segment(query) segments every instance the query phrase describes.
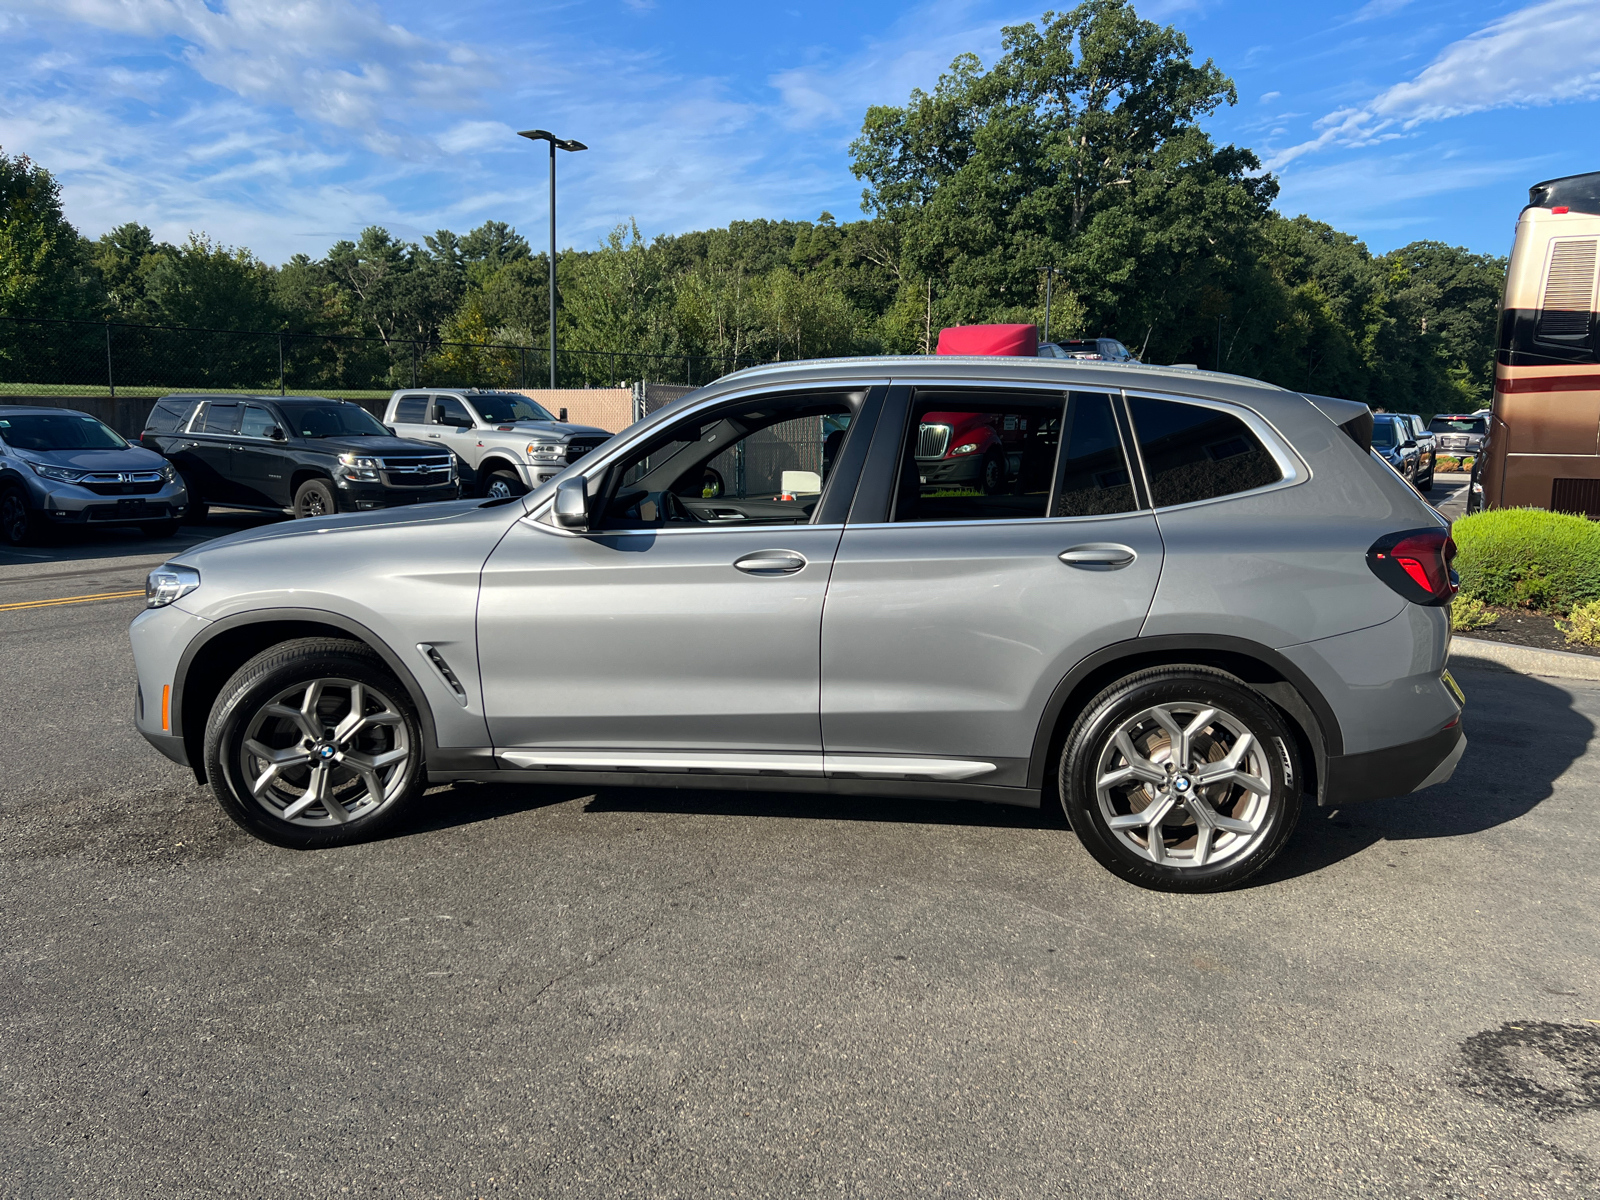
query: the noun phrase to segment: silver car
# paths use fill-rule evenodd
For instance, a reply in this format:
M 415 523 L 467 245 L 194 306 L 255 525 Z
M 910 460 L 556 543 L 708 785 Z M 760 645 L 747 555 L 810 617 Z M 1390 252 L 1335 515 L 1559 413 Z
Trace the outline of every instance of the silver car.
M 526 496 L 303 521 L 214 540 L 151 573 L 148 609 L 132 622 L 140 732 L 172 759 L 191 766 L 240 825 L 276 844 L 312 849 L 379 834 L 420 804 L 426 785 L 453 780 L 794 790 L 861 796 L 923 796 L 1063 809 L 1088 852 L 1121 877 L 1150 888 L 1199 892 L 1234 885 L 1268 863 L 1292 834 L 1304 796 L 1328 806 L 1409 792 L 1447 780 L 1463 750 L 1462 699 L 1446 670 L 1453 547 L 1442 519 L 1370 451 L 1367 408 L 1201 371 L 1030 359 L 932 357 L 798 362 L 739 371 L 649 416 Z M 1012 467 L 996 491 L 922 478 L 918 431 L 932 412 L 1005 438 Z
M 53 528 L 125 525 L 135 525 L 151 536 L 166 537 L 176 533 L 189 502 L 185 485 L 172 467 L 158 454 L 131 444 L 92 415 L 78 411 L 46 407 L 0 405 L 0 542 L 17 545 L 33 542 Z

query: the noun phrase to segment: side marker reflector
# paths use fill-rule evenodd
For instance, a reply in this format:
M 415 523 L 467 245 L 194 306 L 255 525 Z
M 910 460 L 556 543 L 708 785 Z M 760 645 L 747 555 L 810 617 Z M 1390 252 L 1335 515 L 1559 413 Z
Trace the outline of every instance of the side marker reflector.
M 161 729 L 170 732 L 170 702 L 171 684 L 164 684 L 162 691 L 161 714 Z

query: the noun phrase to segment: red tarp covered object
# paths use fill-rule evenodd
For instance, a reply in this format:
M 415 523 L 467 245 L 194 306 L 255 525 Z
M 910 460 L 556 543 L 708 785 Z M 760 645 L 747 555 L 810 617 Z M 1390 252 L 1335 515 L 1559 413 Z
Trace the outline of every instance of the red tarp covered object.
M 941 355 L 991 355 L 1036 357 L 1038 352 L 1038 328 L 1031 324 L 993 324 L 950 327 L 941 330 L 936 351 Z

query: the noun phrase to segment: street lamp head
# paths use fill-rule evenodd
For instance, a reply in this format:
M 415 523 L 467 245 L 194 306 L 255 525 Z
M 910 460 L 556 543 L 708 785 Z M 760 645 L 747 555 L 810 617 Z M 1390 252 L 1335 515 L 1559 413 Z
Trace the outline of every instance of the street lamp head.
M 559 139 L 551 132 L 541 129 L 520 131 L 518 135 L 533 140 L 544 140 L 550 142 L 554 148 L 558 148 L 569 151 L 580 151 L 588 149 L 585 144 L 573 139 Z

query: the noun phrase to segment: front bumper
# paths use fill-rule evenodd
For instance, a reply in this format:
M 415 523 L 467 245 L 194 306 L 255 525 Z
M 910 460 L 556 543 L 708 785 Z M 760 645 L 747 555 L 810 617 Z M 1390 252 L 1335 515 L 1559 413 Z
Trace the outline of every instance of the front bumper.
M 407 506 L 417 504 L 456 500 L 461 497 L 457 482 L 426 488 L 394 488 L 375 483 L 340 480 L 335 482 L 341 509 L 345 511 L 363 511 Z
M 1348 803 L 1398 796 L 1447 782 L 1466 749 L 1467 741 L 1461 723 L 1457 721 L 1449 727 L 1420 740 L 1372 751 L 1328 758 L 1319 806 L 1338 807 Z
M 162 521 L 180 517 L 187 511 L 189 500 L 186 489 L 181 482 L 174 482 L 153 493 L 129 496 L 105 496 L 75 485 L 52 483 L 47 487 L 31 486 L 32 501 L 39 514 L 54 525 L 100 525 L 133 524 Z
M 935 460 L 917 459 L 916 466 L 921 486 L 930 490 L 955 486 L 960 487 L 976 487 L 982 480 L 984 454 L 970 454 L 958 457 Z

